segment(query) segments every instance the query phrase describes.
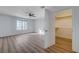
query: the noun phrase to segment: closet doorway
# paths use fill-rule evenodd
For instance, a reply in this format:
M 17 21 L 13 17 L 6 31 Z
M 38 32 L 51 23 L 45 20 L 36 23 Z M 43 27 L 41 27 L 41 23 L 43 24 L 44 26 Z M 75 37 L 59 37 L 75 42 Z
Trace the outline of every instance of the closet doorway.
M 68 52 L 72 51 L 72 9 L 67 9 L 69 10 L 64 10 L 56 12 L 55 17 L 55 36 L 56 42 L 55 46 L 59 47 L 60 48 L 64 50 L 62 51 L 70 51 Z

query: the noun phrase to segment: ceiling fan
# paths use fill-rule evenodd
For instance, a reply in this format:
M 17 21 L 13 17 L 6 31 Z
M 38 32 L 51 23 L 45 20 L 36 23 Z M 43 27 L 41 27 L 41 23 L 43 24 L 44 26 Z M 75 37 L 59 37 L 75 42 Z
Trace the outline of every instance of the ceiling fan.
M 32 17 L 36 17 L 35 13 L 32 11 L 26 11 L 28 12 L 25 11 L 26 16 Z
M 36 17 L 34 13 L 29 13 L 27 14 L 31 17 Z
M 44 6 L 40 6 L 40 8 L 44 9 L 46 7 Z
M 25 9 L 25 14 L 30 17 L 36 17 L 36 14 L 33 12 L 36 12 L 31 10 Z M 40 8 L 44 9 L 46 7 L 44 6 L 40 6 Z

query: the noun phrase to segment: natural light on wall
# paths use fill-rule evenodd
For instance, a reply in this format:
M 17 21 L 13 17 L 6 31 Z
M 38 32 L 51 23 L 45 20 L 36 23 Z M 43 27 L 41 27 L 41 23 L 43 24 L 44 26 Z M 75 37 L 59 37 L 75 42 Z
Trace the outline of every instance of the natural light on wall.
M 45 33 L 43 29 L 39 29 L 38 33 L 42 35 L 46 34 Z
M 27 21 L 19 20 L 17 20 L 16 23 L 16 30 L 27 30 Z
M 70 39 L 72 39 L 72 10 L 70 9 L 62 11 L 61 11 L 56 14 L 56 21 L 55 25 L 56 29 L 56 36 L 59 37 Z

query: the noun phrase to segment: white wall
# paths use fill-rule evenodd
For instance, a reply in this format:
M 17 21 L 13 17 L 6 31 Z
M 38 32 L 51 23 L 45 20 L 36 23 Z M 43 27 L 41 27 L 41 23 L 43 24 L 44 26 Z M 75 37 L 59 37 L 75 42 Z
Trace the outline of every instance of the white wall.
M 1 36 L 10 35 L 12 31 L 11 30 L 11 24 L 12 26 L 10 18 L 2 15 L 0 15 L 0 38 Z
M 45 30 L 49 30 L 46 32 L 45 33 L 45 48 L 46 48 L 55 44 L 55 16 L 53 12 L 47 9 L 45 9 Z
M 79 52 L 79 7 L 74 7 L 72 11 L 73 11 L 73 39 L 72 43 L 73 45 L 72 46 L 74 51 Z
M 39 34 L 41 39 L 38 40 L 37 38 L 36 42 L 39 46 L 43 48 L 45 47 L 45 43 L 44 32 L 45 24 L 44 17 L 40 18 L 39 18 L 35 20 L 35 32 Z M 37 43 L 37 42 L 38 42 L 39 43 Z
M 34 32 L 35 27 L 34 24 L 34 20 L 32 20 L 26 19 L 28 24 L 28 29 L 25 31 L 17 31 L 16 28 L 16 20 L 22 19 L 23 18 L 11 16 L 0 14 L 0 37 L 13 35 L 23 33 Z
M 40 35 L 42 39 L 38 40 L 35 41 L 39 42 L 38 45 L 43 48 L 45 48 L 45 30 L 44 32 L 45 28 L 45 10 L 42 10 L 42 17 L 36 19 L 35 22 L 35 32 L 39 34 L 40 34 Z M 41 43 L 41 44 L 40 45 L 40 43 Z
M 45 24 L 44 17 L 40 18 L 39 18 L 34 21 L 36 22 L 35 24 L 36 28 L 35 26 L 35 31 L 39 33 L 39 30 L 44 30 Z
M 43 43 L 44 43 L 41 47 L 45 48 L 49 48 L 48 47 L 53 45 L 54 43 L 55 45 L 55 31 L 54 26 L 55 28 L 54 21 L 55 20 L 52 12 L 47 9 L 44 10 L 45 14 L 44 12 L 44 18 L 40 18 L 36 20 L 36 32 L 37 32 L 42 35 L 41 36 L 43 39 Z M 40 31 L 41 29 L 41 33 Z M 38 44 L 39 44 L 39 43 L 38 42 Z

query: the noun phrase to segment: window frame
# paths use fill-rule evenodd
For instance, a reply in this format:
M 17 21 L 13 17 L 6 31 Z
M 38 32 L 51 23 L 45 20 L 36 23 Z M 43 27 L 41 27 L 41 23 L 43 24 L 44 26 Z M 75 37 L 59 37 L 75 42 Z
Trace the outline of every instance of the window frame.
M 25 20 L 16 20 L 16 30 L 27 30 L 28 29 L 27 25 L 27 21 Z

